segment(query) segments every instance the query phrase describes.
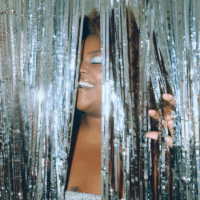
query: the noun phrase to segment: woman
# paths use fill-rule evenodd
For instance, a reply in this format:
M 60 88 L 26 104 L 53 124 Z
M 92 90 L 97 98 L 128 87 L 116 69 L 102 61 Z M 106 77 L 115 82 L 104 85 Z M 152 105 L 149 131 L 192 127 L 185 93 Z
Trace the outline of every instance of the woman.
M 89 17 L 85 17 L 83 28 L 82 51 L 82 60 L 80 68 L 80 73 L 77 103 L 77 109 L 75 117 L 75 121 L 70 159 L 70 163 L 68 171 L 67 190 L 78 192 L 82 192 L 101 195 L 101 120 L 102 94 L 101 71 L 101 52 L 100 29 L 100 19 L 96 11 L 93 11 Z M 132 20 L 131 35 L 133 39 L 133 62 L 137 63 L 134 72 L 132 83 L 134 88 L 136 88 L 138 84 L 138 35 L 137 24 Z M 166 124 L 166 119 L 168 122 L 168 127 L 171 133 L 173 129 L 172 110 L 170 106 L 167 106 L 164 111 L 164 117 L 163 124 Z M 168 94 L 163 94 L 163 99 L 174 106 L 174 97 Z M 149 110 L 149 115 L 158 121 L 160 113 L 154 110 Z M 146 136 L 152 139 L 156 140 L 159 132 L 149 132 Z M 123 181 L 121 181 L 118 186 L 120 192 L 119 196 L 123 197 Z M 122 180 L 122 168 L 121 166 L 119 174 L 120 179 Z M 170 137 L 170 146 L 172 146 L 172 137 Z M 76 123 L 80 118 L 82 115 L 80 123 Z

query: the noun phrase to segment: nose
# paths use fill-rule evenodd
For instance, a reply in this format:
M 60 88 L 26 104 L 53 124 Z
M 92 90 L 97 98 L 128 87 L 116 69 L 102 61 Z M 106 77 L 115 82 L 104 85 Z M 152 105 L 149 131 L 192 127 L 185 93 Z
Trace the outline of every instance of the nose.
M 88 74 L 89 72 L 88 67 L 87 69 L 87 65 L 82 62 L 81 66 L 80 67 L 79 73 L 82 74 Z

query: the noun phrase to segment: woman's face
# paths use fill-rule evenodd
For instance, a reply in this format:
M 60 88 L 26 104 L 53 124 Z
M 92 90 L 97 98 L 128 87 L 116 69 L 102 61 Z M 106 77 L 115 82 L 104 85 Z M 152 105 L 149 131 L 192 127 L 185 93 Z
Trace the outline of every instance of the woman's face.
M 101 116 L 102 96 L 102 92 L 101 71 L 101 45 L 100 38 L 92 36 L 88 36 L 90 37 L 87 37 L 83 46 L 82 47 L 83 54 L 82 61 L 80 68 L 80 73 L 78 93 L 77 104 L 77 109 L 82 111 L 92 116 L 99 117 Z

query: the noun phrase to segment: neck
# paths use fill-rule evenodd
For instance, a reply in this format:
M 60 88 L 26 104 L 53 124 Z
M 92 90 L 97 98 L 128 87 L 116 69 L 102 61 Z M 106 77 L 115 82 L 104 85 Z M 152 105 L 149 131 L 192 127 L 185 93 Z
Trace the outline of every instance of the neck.
M 82 122 L 81 123 L 79 131 L 79 137 L 87 143 L 94 144 L 94 145 L 101 144 L 101 117 L 96 117 L 86 114 Z

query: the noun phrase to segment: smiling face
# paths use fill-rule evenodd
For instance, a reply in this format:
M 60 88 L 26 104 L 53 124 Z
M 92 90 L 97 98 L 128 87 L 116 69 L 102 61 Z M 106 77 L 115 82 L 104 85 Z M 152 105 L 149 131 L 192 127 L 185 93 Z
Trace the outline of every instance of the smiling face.
M 83 53 L 82 62 L 80 68 L 80 72 L 79 85 L 77 103 L 77 109 L 82 111 L 89 115 L 96 117 L 101 117 L 102 95 L 101 69 L 101 45 L 100 38 L 94 36 L 90 36 L 88 37 L 87 37 L 82 48 Z

